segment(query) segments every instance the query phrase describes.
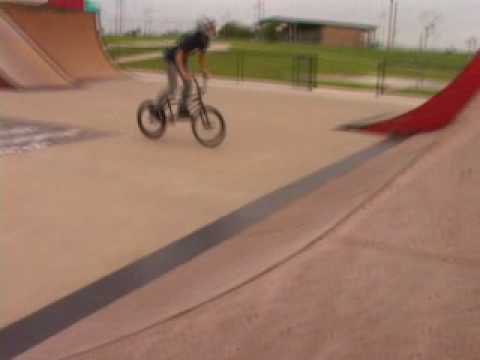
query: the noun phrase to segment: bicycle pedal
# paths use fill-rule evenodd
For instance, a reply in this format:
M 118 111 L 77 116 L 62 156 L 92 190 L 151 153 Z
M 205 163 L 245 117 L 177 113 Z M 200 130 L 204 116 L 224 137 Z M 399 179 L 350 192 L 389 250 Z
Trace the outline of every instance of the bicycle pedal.
M 189 121 L 191 119 L 191 115 L 189 114 L 178 114 L 176 118 L 177 121 Z

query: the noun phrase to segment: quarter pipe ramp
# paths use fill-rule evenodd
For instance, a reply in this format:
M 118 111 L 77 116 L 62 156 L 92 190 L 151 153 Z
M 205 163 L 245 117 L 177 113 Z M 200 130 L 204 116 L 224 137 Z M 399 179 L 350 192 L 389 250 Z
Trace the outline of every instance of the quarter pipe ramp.
M 59 87 L 71 85 L 71 81 L 65 73 L 51 60 L 32 42 L 28 38 L 0 9 L 0 87 L 9 87 L 23 89 L 46 87 Z
M 112 64 L 105 53 L 97 31 L 97 20 L 96 15 L 77 11 L 69 11 L 54 9 L 44 6 L 29 6 L 7 3 L 2 3 L 0 7 L 1 24 L 0 35 L 2 51 L 0 57 L 0 83 L 16 88 L 28 88 L 62 86 L 70 85 L 74 82 L 93 80 L 102 80 L 120 78 L 120 73 Z

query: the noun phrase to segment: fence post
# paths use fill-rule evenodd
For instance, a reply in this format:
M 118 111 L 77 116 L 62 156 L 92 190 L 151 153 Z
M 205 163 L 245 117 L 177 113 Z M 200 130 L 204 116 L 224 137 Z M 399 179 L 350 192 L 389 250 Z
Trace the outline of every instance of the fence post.
M 236 78 L 237 82 L 240 82 L 240 52 L 236 52 L 235 54 L 236 60 Z
M 310 90 L 313 91 L 317 86 L 317 66 L 318 58 L 313 55 L 312 54 L 309 58 L 309 82 Z
M 292 86 L 295 87 L 296 85 L 295 75 L 296 71 L 297 59 L 297 55 L 293 55 L 292 58 L 292 69 L 291 78 Z
M 387 61 L 388 60 L 384 59 L 383 66 L 382 76 L 381 91 L 381 95 L 384 95 L 385 91 L 385 82 L 387 70 Z
M 377 73 L 376 90 L 376 96 L 379 97 L 380 95 L 381 78 L 382 68 L 382 61 L 379 61 L 377 65 Z
M 303 86 L 303 80 L 301 76 L 301 72 L 304 64 L 303 61 L 303 56 L 299 56 L 298 59 L 296 76 L 297 86 Z
M 309 84 L 308 84 L 310 91 L 313 91 L 313 58 L 312 56 L 308 58 L 309 70 L 309 76 L 308 80 Z
M 385 92 L 385 82 L 387 67 L 387 61 L 388 60 L 384 59 L 378 63 L 377 68 L 377 78 L 376 93 L 377 97 L 383 95 Z
M 246 53 L 242 52 L 241 59 L 241 81 L 244 81 L 245 73 L 245 54 Z
M 425 84 L 426 74 L 425 75 L 426 70 L 426 66 L 424 61 L 421 61 L 420 65 L 420 89 L 423 89 Z

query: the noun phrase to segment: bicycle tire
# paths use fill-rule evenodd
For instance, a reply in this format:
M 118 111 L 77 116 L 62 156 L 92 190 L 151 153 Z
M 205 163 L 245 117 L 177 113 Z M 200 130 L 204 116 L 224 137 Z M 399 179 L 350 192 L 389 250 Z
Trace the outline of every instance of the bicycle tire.
M 220 111 L 215 108 L 211 106 L 206 106 L 201 109 L 197 116 L 192 119 L 192 130 L 195 137 L 198 142 L 202 145 L 209 148 L 213 148 L 217 147 L 222 144 L 226 137 L 226 125 L 223 116 Z M 212 126 L 212 119 L 214 119 L 217 126 L 216 129 L 218 129 L 214 137 L 210 139 L 204 138 L 200 130 L 205 130 L 208 126 Z
M 137 111 L 137 120 L 138 126 L 140 130 L 147 138 L 152 139 L 156 139 L 161 138 L 164 134 L 167 128 L 166 117 L 164 111 L 157 108 L 152 100 L 145 100 L 139 107 Z M 146 125 L 145 121 L 149 121 L 151 124 L 155 123 L 159 127 L 153 130 L 152 130 Z M 144 119 L 148 116 L 147 120 Z

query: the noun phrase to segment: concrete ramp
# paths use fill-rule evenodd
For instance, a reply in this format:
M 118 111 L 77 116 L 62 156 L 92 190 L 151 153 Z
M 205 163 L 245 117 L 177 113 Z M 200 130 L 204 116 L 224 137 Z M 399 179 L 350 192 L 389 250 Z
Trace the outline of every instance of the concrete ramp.
M 158 359 L 160 353 L 162 358 L 189 359 L 207 358 L 216 359 L 423 359 L 480 359 L 479 267 L 480 231 L 478 224 L 480 198 L 478 190 L 480 168 L 476 153 L 480 145 L 480 127 L 477 121 L 480 102 L 478 98 L 446 133 L 424 135 L 412 138 L 396 150 L 400 152 L 414 150 L 417 154 L 408 165 L 359 207 L 305 247 L 279 265 L 265 271 L 250 281 L 205 303 L 125 336 L 107 342 L 89 351 L 85 348 L 76 355 L 67 358 L 78 360 L 103 359 Z M 300 239 L 292 234 L 292 228 L 305 226 L 305 221 L 290 208 L 290 216 L 285 218 L 287 232 L 279 225 L 276 232 L 264 233 L 253 240 L 273 241 L 271 251 L 276 251 L 275 243 L 284 235 L 292 243 Z M 318 214 L 319 224 L 325 211 L 335 209 L 342 192 L 336 192 L 330 199 L 324 196 L 299 209 Z M 145 309 L 142 305 L 172 294 L 158 291 L 130 301 L 130 309 L 134 319 Z M 359 171 L 339 180 L 350 182 L 348 190 L 374 180 L 370 171 L 369 180 Z M 391 152 L 387 153 L 376 165 L 368 163 L 369 171 L 395 168 Z M 97 331 L 101 324 L 115 324 L 118 328 L 118 313 L 105 318 L 90 328 L 90 333 Z M 193 273 L 175 284 L 178 288 L 194 286 Z M 87 336 L 87 330 L 77 328 L 76 339 Z M 217 273 L 228 274 L 226 266 L 216 268 Z M 245 252 L 235 251 L 230 258 L 241 257 Z M 53 352 L 36 358 L 52 359 Z M 244 263 L 250 261 L 249 256 L 243 256 Z
M 478 359 L 480 352 L 479 270 L 480 200 L 478 189 L 480 168 L 476 154 L 480 141 L 480 126 L 476 120 L 480 105 L 478 97 L 447 131 L 413 137 L 277 212 L 268 218 L 171 272 L 94 313 L 21 355 L 18 359 L 116 359 L 120 360 L 169 358 L 180 359 L 221 359 L 409 359 L 447 359 Z M 130 281 L 139 281 L 154 264 L 152 260 L 137 277 L 129 272 Z M 89 306 L 101 296 L 96 285 L 97 297 L 90 297 Z
M 95 15 L 81 12 L 57 10 L 41 6 L 23 6 L 11 4 L 4 4 L 0 7 L 19 28 L 40 48 L 71 78 L 78 81 L 112 79 L 120 77 L 120 73 L 110 62 L 103 50 L 103 46 L 98 36 L 96 19 Z
M 413 163 L 429 149 L 436 137 L 430 136 L 396 146 L 383 154 L 370 159 L 347 175 L 336 177 L 334 181 L 328 180 L 322 187 L 299 199 L 260 222 L 240 232 L 226 241 L 161 277 L 144 284 L 134 291 L 121 297 L 114 302 L 42 342 L 18 358 L 23 360 L 72 358 L 77 359 L 131 359 L 138 353 L 142 353 L 139 343 L 150 337 L 150 331 L 181 319 L 184 315 L 214 303 L 254 283 L 266 274 L 283 266 L 315 244 L 318 239 L 328 235 L 333 229 L 346 220 Z M 96 291 L 95 299 L 84 300 L 90 310 L 96 301 L 108 298 L 108 294 L 102 292 L 102 288 L 112 290 L 112 281 L 121 284 L 122 291 L 128 287 L 129 280 L 122 279 L 125 273 L 134 281 L 145 281 L 149 270 L 165 261 L 153 255 L 135 271 L 136 265 L 121 270 L 103 284 L 95 283 L 92 288 Z M 191 249 L 215 241 L 216 233 L 228 233 L 233 224 L 223 224 L 194 237 L 185 248 Z M 166 352 L 177 352 L 178 358 L 197 358 L 195 353 L 190 357 L 186 356 L 192 349 L 184 343 L 184 351 L 175 347 L 180 344 L 164 343 L 154 336 L 153 346 L 163 343 Z M 44 337 L 57 322 L 50 319 L 41 320 L 44 313 L 40 312 L 34 315 L 35 320 L 43 330 L 34 335 L 30 333 L 29 341 L 36 336 Z M 234 220 L 253 218 L 269 205 L 262 201 L 260 208 L 250 206 L 248 211 Z M 23 323 L 6 328 L 12 337 L 17 339 L 15 346 L 21 344 Z M 63 314 L 74 314 L 72 299 L 65 298 L 59 303 Z M 224 354 L 213 356 L 209 348 L 207 358 L 220 359 L 229 358 Z M 174 262 L 173 250 L 169 252 L 167 264 Z M 290 195 L 299 190 L 289 186 L 287 190 Z M 342 162 L 338 168 L 347 168 L 349 164 Z M 69 316 L 57 317 L 60 322 L 65 321 Z M 142 354 L 141 359 L 155 358 Z M 270 323 L 274 329 L 275 319 Z M 241 318 L 243 313 L 234 313 Z M 253 331 L 252 336 L 260 336 Z M 370 181 L 362 180 L 370 177 Z M 213 337 L 221 337 L 220 333 Z
M 326 97 L 289 91 L 243 89 L 223 87 L 213 88 L 209 95 L 230 113 L 229 123 L 238 139 L 249 137 L 249 142 L 233 141 L 216 153 L 198 151 L 188 127 L 173 129 L 163 143 L 151 143 L 132 133 L 131 108 L 159 86 L 155 84 L 122 81 L 95 85 L 88 91 L 32 96 L 26 104 L 21 94 L 7 94 L 6 111 L 61 121 L 62 111 L 82 102 L 94 105 L 69 113 L 68 127 L 81 128 L 87 126 L 121 134 L 109 140 L 3 158 L 7 178 L 4 198 L 9 210 L 3 220 L 1 245 L 9 255 L 2 263 L 6 274 L 15 274 L 15 281 L 4 281 L 0 338 L 0 359 L 199 359 L 260 359 L 400 359 L 441 359 L 444 353 L 454 359 L 478 359 L 479 334 L 478 230 L 480 168 L 475 154 L 480 143 L 479 102 L 472 102 L 456 123 L 443 132 L 419 135 L 385 148 L 392 140 L 376 143 L 377 138 L 327 131 L 354 113 L 367 115 L 364 102 L 327 101 Z M 310 176 L 312 170 L 339 160 L 339 152 L 327 162 L 319 158 L 343 149 L 346 155 L 361 150 L 360 164 L 342 161 L 329 170 L 330 176 Z M 386 150 L 364 160 L 367 143 Z M 300 127 L 290 121 L 299 107 L 306 111 Z M 382 102 L 371 102 L 370 112 L 382 111 Z M 265 136 L 275 127 L 276 136 L 266 143 Z M 105 110 L 117 102 L 120 106 L 114 114 Z M 41 104 L 59 104 L 54 110 Z M 277 188 L 281 197 L 271 195 Z
M 5 13 L 0 10 L 0 87 L 26 88 L 55 87 L 63 87 L 71 85 L 71 80 L 32 42 L 28 38 L 6 15 Z

